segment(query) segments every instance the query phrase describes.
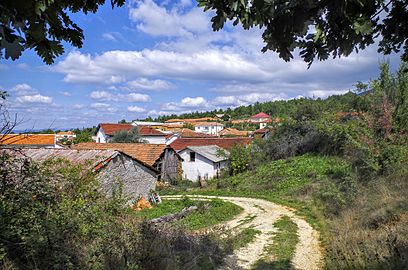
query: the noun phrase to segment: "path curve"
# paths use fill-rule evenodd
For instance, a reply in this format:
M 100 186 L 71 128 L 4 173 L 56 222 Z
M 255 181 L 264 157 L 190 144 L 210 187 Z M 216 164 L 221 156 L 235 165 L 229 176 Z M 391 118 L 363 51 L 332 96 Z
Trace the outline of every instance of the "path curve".
M 186 196 L 192 198 L 201 200 L 218 198 L 235 204 L 243 208 L 243 212 L 231 220 L 222 224 L 234 231 L 239 231 L 247 227 L 251 227 L 260 231 L 261 233 L 256 235 L 255 240 L 250 243 L 246 246 L 237 250 L 225 260 L 233 260 L 243 269 L 250 269 L 258 260 L 267 256 L 272 260 L 274 259 L 264 252 L 266 247 L 272 243 L 272 235 L 277 229 L 272 225 L 284 215 L 289 217 L 297 224 L 298 228 L 299 241 L 296 247 L 294 256 L 292 260 L 292 265 L 294 269 L 303 270 L 317 270 L 322 268 L 323 257 L 319 242 L 319 233 L 315 230 L 303 219 L 295 214 L 294 210 L 288 207 L 273 203 L 269 201 L 261 199 L 241 197 L 208 196 L 194 195 L 188 195 Z M 162 197 L 166 199 L 178 199 L 186 195 L 173 195 Z M 247 219 L 252 216 L 254 218 Z

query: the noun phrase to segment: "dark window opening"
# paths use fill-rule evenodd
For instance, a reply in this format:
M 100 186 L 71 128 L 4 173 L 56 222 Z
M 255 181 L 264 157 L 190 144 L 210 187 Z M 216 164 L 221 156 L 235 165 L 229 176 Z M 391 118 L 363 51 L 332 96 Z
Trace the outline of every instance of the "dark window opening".
M 191 162 L 195 162 L 195 152 L 190 152 L 190 160 Z

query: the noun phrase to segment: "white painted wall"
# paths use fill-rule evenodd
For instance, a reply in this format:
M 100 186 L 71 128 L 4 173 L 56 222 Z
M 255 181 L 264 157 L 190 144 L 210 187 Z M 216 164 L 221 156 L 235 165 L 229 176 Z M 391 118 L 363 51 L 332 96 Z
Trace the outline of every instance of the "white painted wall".
M 182 172 L 183 179 L 191 180 L 192 181 L 197 182 L 200 176 L 205 179 L 211 179 L 217 176 L 217 171 L 227 167 L 227 161 L 224 161 L 216 163 L 196 153 L 195 160 L 194 162 L 190 161 L 190 154 L 191 150 L 187 149 L 182 150 L 178 153 L 183 159 L 182 166 L 183 174 Z
M 166 145 L 170 145 L 172 143 L 177 139 L 181 137 L 180 136 L 179 134 L 173 134 L 173 135 L 166 139 Z
M 141 138 L 151 144 L 166 144 L 166 140 L 165 136 L 141 136 Z
M 97 133 L 95 142 L 96 141 L 98 143 L 107 143 L 108 138 L 107 137 L 103 131 L 102 127 L 101 129 L 100 127 Z
M 196 127 L 195 125 L 195 132 L 206 133 L 204 134 L 214 135 L 218 135 L 219 131 L 223 130 L 225 128 L 221 125 L 211 126 L 201 126 L 197 125 Z

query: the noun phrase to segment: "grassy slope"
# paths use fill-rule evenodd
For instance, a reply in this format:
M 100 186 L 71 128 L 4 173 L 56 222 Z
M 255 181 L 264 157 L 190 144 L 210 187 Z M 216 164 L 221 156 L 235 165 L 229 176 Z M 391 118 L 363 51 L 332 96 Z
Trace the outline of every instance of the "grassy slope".
M 184 208 L 194 205 L 199 206 L 198 210 L 190 214 L 186 217 L 174 223 L 187 227 L 187 229 L 196 230 L 215 225 L 217 224 L 231 219 L 242 211 L 242 208 L 234 204 L 215 199 L 207 202 L 191 200 L 187 198 L 183 198 L 182 200 L 165 200 L 160 204 L 150 209 L 145 209 L 137 213 L 137 215 L 150 219 L 156 218 L 165 215 L 179 212 Z M 205 204 L 209 205 L 208 209 L 203 208 Z
M 231 177 L 212 181 L 207 189 L 192 188 L 168 188 L 161 191 L 164 194 L 179 194 L 183 193 L 188 194 L 224 195 L 254 197 L 262 198 L 292 207 L 296 208 L 298 213 L 304 216 L 314 225 L 318 227 L 323 226 L 324 220 L 322 216 L 322 205 L 314 199 L 311 195 L 316 189 L 320 190 L 331 185 L 337 176 L 350 171 L 350 167 L 345 161 L 338 158 L 309 155 L 305 155 L 285 160 L 281 160 L 269 162 L 262 165 L 257 168 L 256 172 L 248 172 Z

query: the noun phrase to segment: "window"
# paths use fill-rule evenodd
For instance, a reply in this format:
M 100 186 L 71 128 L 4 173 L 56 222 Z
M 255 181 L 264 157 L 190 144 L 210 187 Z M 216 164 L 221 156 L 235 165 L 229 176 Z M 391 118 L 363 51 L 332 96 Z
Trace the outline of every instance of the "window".
M 195 152 L 190 152 L 190 162 L 195 162 Z

